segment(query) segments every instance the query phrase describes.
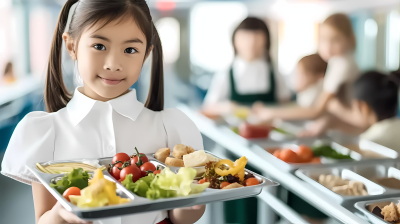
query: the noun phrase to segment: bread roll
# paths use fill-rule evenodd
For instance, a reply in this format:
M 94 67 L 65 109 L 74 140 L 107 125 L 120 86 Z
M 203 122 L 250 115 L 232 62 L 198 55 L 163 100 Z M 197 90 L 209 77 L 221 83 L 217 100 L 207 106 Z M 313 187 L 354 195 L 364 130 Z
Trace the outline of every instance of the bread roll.
M 180 167 L 184 167 L 184 163 L 182 159 L 173 158 L 171 157 L 167 157 L 165 161 L 165 164 L 168 166 Z
M 166 158 L 170 156 L 170 149 L 168 148 L 162 148 L 158 150 L 155 154 L 155 158 L 160 161 L 164 163 L 165 163 Z
M 189 154 L 195 152 L 195 151 L 191 146 L 187 146 L 187 153 Z
M 188 147 L 185 145 L 181 144 L 177 144 L 173 149 L 173 156 L 178 159 L 182 159 L 184 154 L 185 155 L 188 154 Z

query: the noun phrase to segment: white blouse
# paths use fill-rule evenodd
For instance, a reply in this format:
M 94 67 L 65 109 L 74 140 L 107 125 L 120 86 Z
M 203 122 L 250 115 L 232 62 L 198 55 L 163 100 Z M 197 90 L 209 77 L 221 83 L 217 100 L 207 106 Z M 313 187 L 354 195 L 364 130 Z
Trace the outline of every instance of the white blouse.
M 143 104 L 137 100 L 135 90 L 107 102 L 96 101 L 82 94 L 77 88 L 74 93 L 73 97 L 66 107 L 54 113 L 40 112 L 31 112 L 18 124 L 12 136 L 2 162 L 2 174 L 29 185 L 33 181 L 38 182 L 34 175 L 26 168 L 24 164 L 33 164 L 37 162 L 44 162 L 54 160 L 80 159 L 82 158 L 93 159 L 105 157 L 113 157 L 116 153 L 124 152 L 130 155 L 135 153 L 135 146 L 141 153 L 153 153 L 161 148 L 168 147 L 172 149 L 176 144 L 183 144 L 192 146 L 196 150 L 203 150 L 203 143 L 201 135 L 194 123 L 182 112 L 177 109 L 167 109 L 160 112 L 156 112 L 145 108 Z M 160 222 L 167 217 L 167 211 L 158 211 L 127 216 L 96 222 L 106 224 L 132 223 L 151 224 Z
M 264 59 L 260 59 L 250 62 L 247 61 L 237 56 L 234 60 L 232 65 L 233 75 L 237 92 L 243 95 L 250 94 L 260 94 L 267 93 L 271 90 L 270 75 L 270 64 Z M 211 83 L 204 101 L 204 105 L 208 105 L 229 100 L 231 92 L 230 85 L 230 74 L 229 70 L 216 74 Z M 277 72 L 277 70 L 274 70 L 275 86 L 275 93 L 278 100 L 287 100 L 291 98 L 291 93 L 284 80 L 282 75 Z

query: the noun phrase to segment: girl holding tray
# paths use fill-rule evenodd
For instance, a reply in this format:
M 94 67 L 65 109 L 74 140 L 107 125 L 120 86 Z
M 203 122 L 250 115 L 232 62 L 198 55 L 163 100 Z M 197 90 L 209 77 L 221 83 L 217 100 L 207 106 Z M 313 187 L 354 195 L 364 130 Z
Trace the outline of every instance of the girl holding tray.
M 24 165 L 54 160 L 69 160 L 81 158 L 91 159 L 110 157 L 121 151 L 131 155 L 135 153 L 135 146 L 143 153 L 152 153 L 161 148 L 182 144 L 189 145 L 198 151 L 203 149 L 202 137 L 196 126 L 187 116 L 177 109 L 163 110 L 163 60 L 161 42 L 145 0 L 68 0 L 60 13 L 51 46 L 44 95 L 47 112 L 31 112 L 18 125 L 11 139 L 2 163 L 2 174 L 32 186 L 36 219 L 36 223 L 42 224 L 51 223 L 87 223 L 65 209 L 46 189 Z M 95 221 L 94 223 L 126 224 L 131 223 L 149 224 L 166 223 L 182 224 L 195 222 L 204 214 L 205 205 L 167 211 L 159 211 Z M 63 42 L 78 69 L 83 85 L 75 89 L 73 96 L 67 91 L 62 78 L 61 51 Z M 136 90 L 128 90 L 138 79 L 144 62 L 151 52 L 152 58 L 151 85 L 147 101 L 144 105 L 136 99 Z

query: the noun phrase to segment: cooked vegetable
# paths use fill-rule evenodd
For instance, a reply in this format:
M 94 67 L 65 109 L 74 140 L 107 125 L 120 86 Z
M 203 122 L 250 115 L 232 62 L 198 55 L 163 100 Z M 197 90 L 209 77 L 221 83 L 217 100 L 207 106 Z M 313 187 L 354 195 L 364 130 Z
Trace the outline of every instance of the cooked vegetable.
M 259 181 L 255 178 L 250 178 L 246 180 L 245 183 L 246 186 L 252 186 L 260 184 L 259 183 Z
M 227 186 L 231 184 L 230 182 L 225 182 L 227 181 L 223 182 L 220 184 L 220 188 L 222 189 Z
M 81 168 L 77 168 L 79 169 L 72 169 L 74 170 L 70 173 L 64 175 L 66 176 L 62 177 L 62 179 L 57 181 L 56 184 L 50 184 L 50 186 L 57 190 L 60 194 L 63 194 L 65 190 L 71 187 L 76 187 L 82 190 L 83 189 L 88 186 L 89 174 Z
M 88 172 L 92 172 L 99 168 L 98 167 L 94 167 L 94 166 L 83 163 L 71 162 L 73 163 L 60 163 L 48 165 L 44 165 L 42 166 L 41 164 L 37 163 L 36 166 L 41 172 L 53 174 L 65 174 L 69 173 L 73 171 L 73 169 L 81 168 L 86 171 Z M 102 170 L 106 168 L 103 166 L 101 167 L 100 167 Z
M 298 163 L 300 160 L 299 156 L 292 150 L 290 149 L 285 149 L 281 151 L 279 155 L 280 157 L 278 158 L 285 162 L 290 163 Z
M 184 163 L 182 159 L 173 158 L 171 157 L 167 157 L 165 163 L 168 166 L 180 167 L 184 167 Z
M 69 196 L 74 195 L 81 195 L 81 190 L 79 188 L 75 187 L 71 187 L 69 188 L 63 193 L 63 197 L 68 201 L 70 202 Z
M 137 153 L 136 155 L 132 157 L 131 162 L 132 166 L 134 164 L 136 164 L 138 168 L 139 167 L 144 164 L 144 163 L 149 162 L 149 161 L 146 155 L 142 153 L 139 153 L 139 152 L 135 146 L 135 149 Z
M 321 156 L 330 158 L 335 159 L 353 159 L 349 156 L 351 155 L 344 155 L 338 152 L 331 147 L 326 145 L 322 146 L 314 147 L 313 150 L 314 156 Z
M 198 183 L 201 184 L 205 183 L 206 181 L 207 183 L 207 179 L 205 178 L 201 178 L 203 179 L 200 179 Z
M 123 163 L 130 160 L 130 158 L 128 154 L 124 153 L 118 153 L 113 157 L 112 162 L 112 164 L 114 164 L 118 161 L 121 161 Z
M 158 150 L 155 154 L 155 158 L 160 161 L 164 163 L 165 163 L 166 158 L 170 156 L 170 149 L 168 148 L 162 148 Z
M 230 174 L 234 175 L 239 173 L 240 171 L 244 178 L 244 169 L 247 163 L 247 158 L 244 156 L 239 159 L 235 161 L 235 163 L 227 159 L 221 160 L 216 164 L 215 171 L 218 175 L 222 176 L 226 176 L 229 174 Z M 229 166 L 229 169 L 225 170 L 220 169 L 220 167 L 221 165 L 225 165 Z
M 314 156 L 312 149 L 305 145 L 301 145 L 297 148 L 296 153 L 298 155 L 300 162 L 305 162 L 303 163 L 311 162 Z
M 78 206 L 83 208 L 88 207 L 96 207 L 110 205 L 114 205 L 128 202 L 131 200 L 126 198 L 122 198 L 116 195 L 117 188 L 115 183 L 104 178 L 103 174 L 101 170 L 96 170 L 93 178 L 90 182 L 89 186 L 83 189 L 80 196 L 71 195 L 69 197 L 72 203 Z

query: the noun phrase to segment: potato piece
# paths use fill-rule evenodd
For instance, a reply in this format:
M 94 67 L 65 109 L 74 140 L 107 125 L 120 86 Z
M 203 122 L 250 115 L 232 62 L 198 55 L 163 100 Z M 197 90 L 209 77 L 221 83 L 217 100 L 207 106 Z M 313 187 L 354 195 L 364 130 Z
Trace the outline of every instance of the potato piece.
M 187 152 L 188 154 L 196 152 L 195 151 L 191 146 L 187 146 Z
M 231 189 L 243 187 L 245 186 L 239 184 L 235 182 L 235 183 L 230 184 L 227 186 L 221 189 Z
M 184 167 L 184 163 L 182 159 L 173 158 L 171 157 L 167 157 L 165 161 L 165 164 L 168 166 L 180 167 Z
M 384 216 L 384 220 L 390 222 L 396 222 L 400 219 L 399 218 L 397 214 L 397 207 L 393 202 L 389 205 L 385 206 L 382 210 L 381 214 Z
M 200 150 L 193 153 L 189 154 L 183 156 L 183 160 L 185 167 L 195 167 L 204 166 L 209 160 L 204 150 Z
M 170 156 L 170 149 L 168 148 L 162 148 L 158 150 L 155 154 L 155 158 L 160 161 L 164 163 L 165 163 L 166 158 Z
M 188 154 L 188 147 L 185 145 L 181 144 L 177 144 L 173 149 L 173 156 L 178 159 L 182 159 L 184 154 L 185 155 Z

